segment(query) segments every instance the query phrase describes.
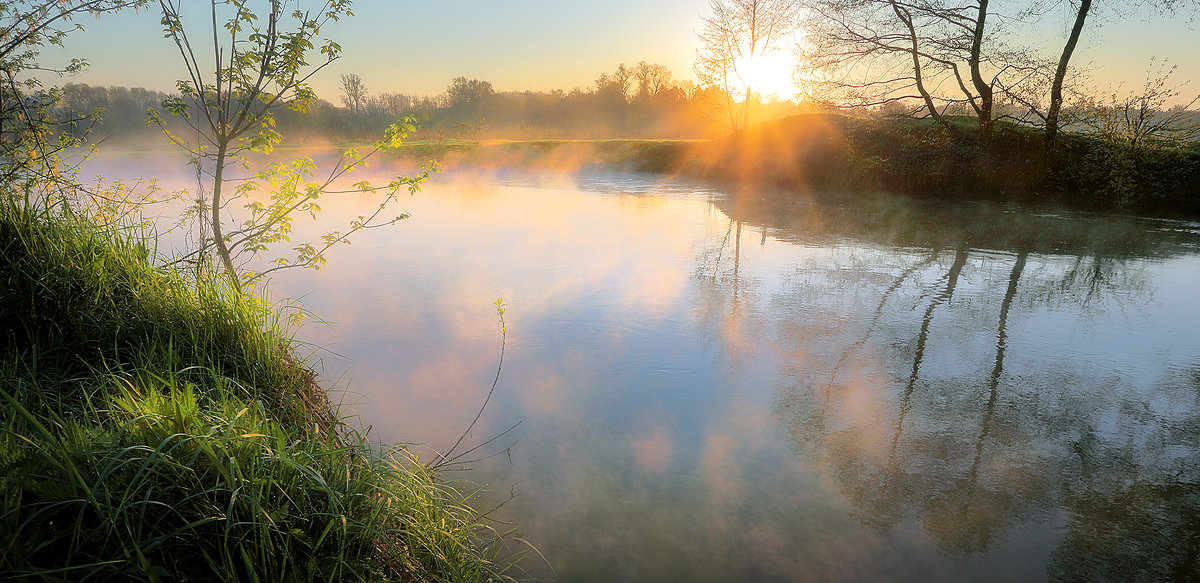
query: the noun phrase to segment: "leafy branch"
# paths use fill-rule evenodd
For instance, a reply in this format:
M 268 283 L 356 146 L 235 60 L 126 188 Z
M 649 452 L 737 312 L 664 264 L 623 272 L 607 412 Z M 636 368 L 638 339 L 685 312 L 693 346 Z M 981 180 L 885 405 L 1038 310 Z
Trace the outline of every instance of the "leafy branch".
M 252 8 L 250 0 L 209 0 L 208 26 L 212 41 L 200 41 L 189 34 L 179 0 L 160 0 L 164 36 L 176 45 L 188 75 L 176 84 L 178 94 L 162 102 L 164 111 L 183 120 L 189 131 L 173 132 L 159 113 L 150 111 L 150 122 L 157 124 L 172 143 L 186 150 L 198 173 L 212 180 L 209 195 L 198 198 L 193 210 L 204 224 L 200 248 L 188 256 L 202 264 L 210 242 L 227 276 L 238 291 L 276 270 L 293 267 L 319 268 L 325 261 L 325 252 L 337 244 L 349 243 L 349 236 L 361 229 L 393 224 L 407 215 L 385 216 L 386 208 L 402 190 L 413 194 L 437 167 L 427 165 L 416 176 L 399 176 L 380 186 L 361 180 L 352 189 L 338 188 L 339 181 L 367 164 L 374 154 L 399 147 L 413 127 L 410 119 L 393 125 L 364 154 L 352 149 L 342 154 L 330 172 L 318 181 L 316 164 L 310 157 L 273 165 L 255 173 L 249 154 L 270 155 L 282 138 L 276 129 L 273 112 L 283 107 L 304 112 L 317 100 L 308 80 L 341 55 L 340 44 L 320 37 L 321 27 L 351 14 L 349 0 L 324 0 L 316 10 L 302 8 L 302 0 L 267 0 L 261 15 Z M 327 232 L 317 243 L 303 242 L 292 247 L 293 256 L 274 258 L 272 267 L 257 273 L 238 266 L 269 251 L 273 244 L 290 241 L 293 217 L 304 212 L 316 219 L 322 195 L 352 192 L 383 194 L 376 212 L 355 218 L 345 229 Z M 248 214 L 238 222 L 222 217 L 231 202 L 250 198 L 265 186 L 270 192 L 267 202 L 252 200 L 241 205 Z M 232 168 L 239 166 L 248 177 L 230 177 Z M 309 54 L 319 52 L 320 62 L 309 63 Z M 226 232 L 227 222 L 238 226 Z

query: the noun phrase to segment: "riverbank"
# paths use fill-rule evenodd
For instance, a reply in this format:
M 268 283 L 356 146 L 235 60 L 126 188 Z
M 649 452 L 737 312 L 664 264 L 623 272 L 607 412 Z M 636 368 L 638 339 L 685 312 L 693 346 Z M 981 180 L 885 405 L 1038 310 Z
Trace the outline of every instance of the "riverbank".
M 572 170 L 596 166 L 655 173 L 692 176 L 723 183 L 735 191 L 773 192 L 782 197 L 802 197 L 818 191 L 869 193 L 888 192 L 923 197 L 1065 206 L 1072 209 L 1144 213 L 1184 217 L 1200 217 L 1200 147 L 1132 146 L 1080 133 L 1062 133 L 1056 149 L 1047 151 L 1039 131 L 998 121 L 991 140 L 978 140 L 966 129 L 957 139 L 929 120 L 863 118 L 826 114 L 794 116 L 761 124 L 718 140 L 625 140 L 451 141 L 408 144 L 393 156 L 406 160 L 439 159 L 446 166 L 521 167 L 545 170 Z
M 860 118 L 831 115 L 805 115 L 769 122 L 709 144 L 694 153 L 680 166 L 684 171 L 741 184 L 781 186 L 800 192 L 817 188 L 865 192 L 889 192 L 924 197 L 1058 205 L 1084 210 L 1122 211 L 1189 216 L 1200 216 L 1200 146 L 1133 146 L 1088 134 L 1064 133 L 1053 151 L 1046 148 L 1039 130 L 998 122 L 990 139 L 980 139 L 966 128 L 955 138 L 930 120 Z
M 340 415 L 293 346 L 285 314 L 259 296 L 235 294 L 223 280 L 192 277 L 151 264 L 153 242 L 134 231 L 103 228 L 81 219 L 0 203 L 0 360 L 0 405 L 7 410 L 0 448 L 0 577 L 51 581 L 104 580 L 302 581 L 391 580 L 481 581 L 503 578 L 504 565 L 496 561 L 496 538 L 485 536 L 463 497 L 400 449 L 382 453 Z

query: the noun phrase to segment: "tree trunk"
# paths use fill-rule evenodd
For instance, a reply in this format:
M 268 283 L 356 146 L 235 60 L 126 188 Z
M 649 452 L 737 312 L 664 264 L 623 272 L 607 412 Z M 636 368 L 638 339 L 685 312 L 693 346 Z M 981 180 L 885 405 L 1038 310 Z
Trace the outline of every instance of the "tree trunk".
M 223 181 L 223 172 L 228 146 L 224 141 L 219 143 L 214 174 L 212 201 L 211 225 L 214 241 L 224 267 L 234 288 L 240 295 L 243 291 L 238 274 L 232 262 L 231 255 L 222 233 L 220 220 L 221 196 Z
M 983 416 L 983 421 L 980 433 L 976 442 L 975 455 L 967 481 L 968 497 L 962 510 L 964 514 L 969 513 L 969 507 L 974 498 L 978 483 L 985 442 L 992 429 L 995 411 L 998 400 L 998 388 L 1000 379 L 1003 373 L 1003 366 L 1007 342 L 1007 318 L 1015 297 L 1019 282 L 1026 264 L 1028 252 L 1022 249 L 1018 251 L 1005 296 L 1001 306 L 997 335 L 997 347 L 993 370 L 989 382 L 989 395 Z
M 747 85 L 745 96 L 744 106 L 743 111 L 743 123 L 742 125 L 743 129 L 748 128 L 748 123 L 750 110 L 751 88 Z
M 980 68 L 981 54 L 981 47 L 985 28 L 988 0 L 980 0 L 977 15 L 972 46 L 969 60 L 972 82 L 979 97 L 980 106 L 978 112 L 978 119 L 981 132 L 986 136 L 990 136 L 993 122 L 993 90 L 990 84 L 984 81 Z
M 930 116 L 940 125 L 952 134 L 957 135 L 957 129 L 945 119 L 938 110 L 930 94 L 924 86 L 923 75 L 921 68 L 918 41 L 910 13 L 898 6 L 895 0 L 890 2 L 894 12 L 908 30 L 911 40 L 912 48 L 910 52 L 912 56 L 914 77 L 916 88 L 923 99 Z
M 1069 62 L 1075 49 L 1091 6 L 1091 0 L 1081 0 L 1081 1 L 1071 33 L 1063 50 L 1056 71 L 1051 90 L 1051 96 L 1049 108 L 1047 112 L 1044 138 L 1047 146 L 1052 149 L 1055 144 L 1059 127 L 1059 117 L 1063 100 L 1062 89 Z

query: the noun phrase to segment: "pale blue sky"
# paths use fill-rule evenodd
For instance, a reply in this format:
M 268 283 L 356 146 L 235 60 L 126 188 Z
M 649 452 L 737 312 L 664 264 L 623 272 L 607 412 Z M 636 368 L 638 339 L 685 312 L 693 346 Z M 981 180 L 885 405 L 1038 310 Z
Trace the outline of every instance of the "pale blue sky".
M 314 84 L 319 96 L 336 102 L 339 73 L 361 74 L 370 92 L 395 91 L 411 94 L 436 94 L 443 91 L 453 77 L 461 75 L 489 80 L 499 90 L 543 90 L 589 86 L 600 73 L 643 60 L 665 64 L 680 78 L 692 78 L 691 66 L 698 43 L 695 34 L 708 10 L 708 0 L 609 0 L 602 2 L 579 2 L 567 0 L 357 0 L 354 16 L 322 31 L 342 45 L 344 57 L 323 71 Z M 1119 20 L 1101 14 L 1086 31 L 1074 64 L 1092 67 L 1094 81 L 1103 88 L 1121 83 L 1130 88 L 1141 85 L 1151 56 L 1166 57 L 1179 66 L 1176 80 L 1194 79 L 1187 90 L 1200 94 L 1200 32 L 1187 17 L 1142 15 Z M 87 30 L 69 39 L 66 51 L 46 51 L 46 59 L 85 55 L 92 65 L 89 71 L 69 80 L 94 84 L 140 86 L 167 91 L 181 74 L 180 60 L 172 44 L 162 36 L 155 11 L 80 20 Z M 1060 46 L 1068 21 L 1062 14 L 1046 17 L 1041 26 L 1047 46 Z

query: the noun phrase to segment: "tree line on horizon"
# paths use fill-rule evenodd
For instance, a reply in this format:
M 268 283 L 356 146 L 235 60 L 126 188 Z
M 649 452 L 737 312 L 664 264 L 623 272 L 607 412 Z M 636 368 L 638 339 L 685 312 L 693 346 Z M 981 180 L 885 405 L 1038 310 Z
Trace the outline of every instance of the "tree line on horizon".
M 1200 120 L 1190 104 L 1172 105 L 1170 101 L 1188 97 L 1169 79 L 1175 68 L 1165 61 L 1152 62 L 1144 87 L 1124 95 L 1105 96 L 1067 72 L 1066 65 L 1087 19 L 1098 14 L 1087 2 L 1069 7 L 1077 17 L 1058 61 L 1015 48 L 1010 13 L 992 10 L 986 1 L 966 7 L 887 0 L 714 0 L 699 37 L 703 44 L 693 68 L 699 83 L 679 79 L 664 65 L 644 61 L 600 74 L 589 87 L 543 91 L 497 91 L 489 81 L 458 76 L 437 96 L 370 90 L 368 81 L 355 74 L 343 74 L 339 94 L 318 96 L 305 111 L 281 111 L 276 118 L 290 141 L 372 139 L 396 119 L 415 119 L 415 140 L 667 138 L 717 137 L 757 122 L 812 111 L 929 118 L 954 135 L 973 125 L 986 136 L 995 122 L 1005 120 L 1042 129 L 1051 144 L 1060 129 L 1111 135 L 1134 142 L 1150 137 L 1170 136 L 1178 142 L 1195 141 Z M 146 127 L 147 111 L 159 111 L 172 94 L 141 88 L 103 87 L 71 83 L 43 92 L 41 98 L 73 135 L 113 140 L 156 136 L 159 132 Z M 768 102 L 747 83 L 746 61 L 789 49 L 795 53 L 798 78 L 804 77 L 804 97 Z M 1194 0 L 1143 0 L 1137 5 L 1181 10 L 1195 6 Z M 1052 7 L 1034 2 L 1021 13 L 1046 15 Z M 801 32 L 808 41 L 806 52 L 788 45 Z M 1099 15 L 1110 17 L 1115 9 L 1106 6 Z
M 356 95 L 341 91 L 338 104 L 326 99 L 316 100 L 306 112 L 280 111 L 278 122 L 291 141 L 370 139 L 397 119 L 414 118 L 417 127 L 411 138 L 430 141 L 500 139 L 710 138 L 730 132 L 729 111 L 722 106 L 731 99 L 724 91 L 666 77 L 666 83 L 620 80 L 623 65 L 617 68 L 618 75 L 602 74 L 593 88 L 543 91 L 496 91 L 489 81 L 456 77 L 443 93 L 431 96 L 388 92 L 370 93 L 358 75 L 342 75 L 360 88 Z M 93 139 L 115 141 L 162 138 L 160 130 L 146 125 L 148 110 L 159 110 L 171 94 L 139 87 L 103 86 L 71 82 L 54 91 L 53 115 L 80 137 L 90 132 Z M 1162 86 L 1162 79 L 1148 78 L 1149 95 L 1141 93 L 1070 105 L 1061 113 L 1069 130 L 1101 134 L 1127 133 L 1131 124 L 1145 125 L 1131 137 L 1200 125 L 1200 111 L 1180 105 L 1165 107 L 1153 101 L 1153 88 Z M 831 107 L 809 101 L 760 101 L 752 95 L 747 110 L 753 110 L 752 120 L 765 121 L 803 113 L 838 111 Z M 856 109 L 859 113 L 887 118 L 912 116 L 912 111 L 902 103 L 890 102 Z M 955 104 L 942 110 L 947 117 L 967 118 L 973 114 L 965 104 Z M 994 107 L 1005 116 L 1015 111 L 1013 105 L 1003 101 Z M 734 116 L 740 115 L 745 102 L 734 102 Z
M 417 123 L 411 139 L 440 141 L 453 140 L 477 141 L 486 138 L 521 139 L 703 138 L 726 134 L 730 128 L 720 107 L 731 97 L 718 87 L 701 87 L 688 80 L 677 80 L 666 66 L 643 61 L 634 66 L 620 65 L 611 73 L 601 73 L 589 87 L 543 91 L 497 91 L 489 81 L 460 76 L 453 79 L 444 92 L 437 95 L 421 95 L 387 91 L 371 92 L 367 81 L 355 74 L 342 74 L 336 103 L 328 95 L 317 98 L 306 111 L 280 111 L 277 117 L 280 129 L 290 140 L 341 139 L 371 139 L 397 119 L 411 118 Z M 161 135 L 156 128 L 146 127 L 147 111 L 158 110 L 173 94 L 149 89 L 67 83 L 53 93 L 55 115 L 69 125 L 77 136 L 91 131 L 93 138 L 117 141 Z M 748 105 L 755 120 L 762 121 L 812 111 L 808 105 L 787 101 L 762 101 L 755 94 Z

